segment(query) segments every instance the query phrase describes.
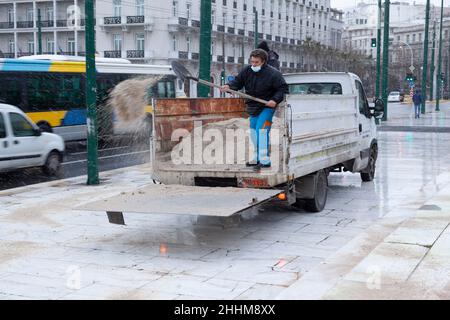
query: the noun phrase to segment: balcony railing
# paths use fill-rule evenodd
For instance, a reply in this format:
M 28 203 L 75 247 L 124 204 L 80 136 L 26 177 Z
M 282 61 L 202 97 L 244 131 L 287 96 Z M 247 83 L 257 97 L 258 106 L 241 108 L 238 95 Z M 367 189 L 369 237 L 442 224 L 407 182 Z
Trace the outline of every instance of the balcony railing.
M 295 45 L 295 39 L 290 39 L 290 44 Z
M 0 29 L 9 29 L 14 28 L 14 23 L 12 22 L 0 22 Z
M 275 41 L 277 42 L 281 42 L 281 37 L 279 36 L 275 36 Z
M 228 33 L 233 34 L 235 34 L 235 28 L 232 27 L 228 27 L 228 31 L 227 29 Z
M 249 37 L 254 37 L 255 33 L 253 31 L 249 31 L 248 33 Z
M 192 27 L 200 27 L 200 21 L 196 20 L 193 20 L 191 21 Z
M 183 51 L 179 51 L 179 59 L 182 59 L 187 60 L 189 55 L 188 52 Z
M 218 55 L 217 57 L 217 61 L 219 62 L 223 62 L 224 61 L 224 57 L 222 55 Z
M 17 21 L 17 28 L 33 28 L 33 25 L 34 27 L 33 21 Z
M 142 15 L 138 16 L 127 16 L 127 23 L 129 24 L 144 23 L 145 21 L 145 17 Z
M 238 32 L 239 35 L 244 36 L 245 34 L 245 30 L 241 29 L 239 29 Z
M 281 42 L 285 43 L 288 43 L 288 38 L 283 37 L 283 41 Z
M 268 40 L 272 40 L 272 35 L 266 34 L 266 39 Z
M 127 50 L 127 58 L 144 58 L 144 50 Z
M 295 63 L 290 63 L 289 66 L 291 68 L 295 68 Z
M 41 21 L 41 26 L 42 28 L 46 28 L 53 27 L 54 25 L 54 20 L 44 20 L 46 21 Z
M 222 25 L 217 25 L 217 31 L 222 32 L 226 31 L 225 30 L 225 27 Z
M 193 60 L 199 60 L 199 53 L 192 53 L 191 55 Z
M 188 24 L 188 20 L 187 18 L 179 17 L 179 18 L 178 20 L 180 25 L 187 26 Z
M 238 60 L 239 65 L 240 64 L 244 64 L 244 57 L 239 57 Z
M 234 57 L 232 57 L 228 56 L 227 58 L 227 62 L 230 63 L 234 63 L 235 61 Z
M 0 52 L 0 58 L 14 58 L 15 54 L 14 56 L 14 53 L 4 53 Z
M 287 62 L 282 62 L 282 67 L 287 67 L 287 65 L 288 67 Z
M 67 20 L 56 20 L 56 26 L 59 27 L 67 27 Z
M 35 53 L 25 52 L 20 52 L 22 53 L 18 53 L 17 56 L 20 57 L 30 56 L 34 54 Z
M 115 16 L 113 17 L 104 17 L 104 24 L 107 25 L 121 24 L 121 17 L 119 16 Z
M 112 50 L 114 51 L 104 51 L 104 57 L 107 58 L 121 58 L 121 51 L 117 50 Z

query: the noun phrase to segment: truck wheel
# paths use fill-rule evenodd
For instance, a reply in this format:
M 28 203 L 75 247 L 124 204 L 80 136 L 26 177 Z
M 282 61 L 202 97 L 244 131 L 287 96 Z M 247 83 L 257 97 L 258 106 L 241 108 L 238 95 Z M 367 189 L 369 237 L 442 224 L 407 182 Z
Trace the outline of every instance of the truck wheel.
M 305 204 L 304 208 L 308 211 L 313 212 L 321 212 L 324 208 L 326 204 L 327 199 L 328 185 L 328 176 L 326 170 L 320 170 L 317 174 L 317 179 L 315 187 L 314 198 L 315 199 L 305 200 Z
M 43 167 L 43 172 L 47 175 L 52 176 L 56 176 L 60 172 L 61 164 L 61 159 L 60 154 L 56 151 L 52 151 L 48 156 L 45 164 Z
M 360 172 L 361 177 L 362 181 L 366 182 L 370 182 L 374 180 L 376 168 L 376 163 L 378 150 L 376 145 L 371 146 L 371 154 L 370 152 L 369 162 L 367 168 L 363 171 L 365 172 Z

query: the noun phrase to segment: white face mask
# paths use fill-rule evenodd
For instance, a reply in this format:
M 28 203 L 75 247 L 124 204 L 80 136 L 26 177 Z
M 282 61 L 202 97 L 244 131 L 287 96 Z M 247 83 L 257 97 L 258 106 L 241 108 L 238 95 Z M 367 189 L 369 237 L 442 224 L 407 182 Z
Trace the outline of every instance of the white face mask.
M 255 72 L 259 72 L 261 70 L 261 66 L 251 66 L 251 69 Z

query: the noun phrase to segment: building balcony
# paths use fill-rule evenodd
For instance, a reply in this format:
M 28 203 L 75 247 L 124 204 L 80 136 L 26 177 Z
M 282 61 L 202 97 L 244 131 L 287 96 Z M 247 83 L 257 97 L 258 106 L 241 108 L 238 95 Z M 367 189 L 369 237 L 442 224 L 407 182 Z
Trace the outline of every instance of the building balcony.
M 114 16 L 112 17 L 104 17 L 103 25 L 120 25 L 122 20 L 121 17 L 122 16 Z
M 127 58 L 133 59 L 134 58 L 143 58 L 145 57 L 145 53 L 144 50 L 127 50 Z
M 127 24 L 143 24 L 145 21 L 145 16 L 141 15 L 142 16 L 127 16 L 126 19 Z
M 15 54 L 13 53 L 4 53 L 0 51 L 0 58 L 14 58 L 15 56 Z
M 121 51 L 119 50 L 113 50 L 111 51 L 104 51 L 104 57 L 107 58 L 121 58 Z
M 227 30 L 227 32 L 231 34 L 235 34 L 235 28 L 231 27 L 228 27 Z
M 56 20 L 56 25 L 57 27 L 61 27 L 63 28 L 67 27 L 67 19 L 64 20 L 62 19 L 58 20 Z
M 30 56 L 34 54 L 35 53 L 29 52 L 19 52 L 18 54 L 17 52 L 17 57 L 21 57 Z
M 54 21 L 52 20 L 44 20 L 46 21 L 41 21 L 41 28 L 47 28 L 54 27 Z
M 17 21 L 17 28 L 33 28 L 34 26 L 34 25 L 33 21 Z
M 238 35 L 243 36 L 245 35 L 245 30 L 241 29 L 238 29 Z
M 191 53 L 191 59 L 194 60 L 199 60 L 199 53 Z
M 185 51 L 179 51 L 178 54 L 178 58 L 184 60 L 188 60 L 189 58 L 189 53 Z
M 13 29 L 14 27 L 14 23 L 12 22 L 0 22 L 0 29 Z
M 227 63 L 235 63 L 235 57 L 229 56 L 227 58 Z

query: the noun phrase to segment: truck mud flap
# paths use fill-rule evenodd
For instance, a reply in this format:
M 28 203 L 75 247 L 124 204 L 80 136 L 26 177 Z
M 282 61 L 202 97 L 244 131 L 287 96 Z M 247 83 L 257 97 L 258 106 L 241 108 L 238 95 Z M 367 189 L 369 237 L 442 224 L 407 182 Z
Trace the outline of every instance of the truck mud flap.
M 267 189 L 253 189 L 226 187 L 205 187 L 173 185 L 151 185 L 129 192 L 125 192 L 118 195 L 101 200 L 85 204 L 75 208 L 76 210 L 91 211 L 99 211 L 106 212 L 110 223 L 116 224 L 125 225 L 123 213 L 158 214 L 169 214 L 202 216 L 223 217 L 229 217 L 247 210 L 277 197 L 283 190 Z

